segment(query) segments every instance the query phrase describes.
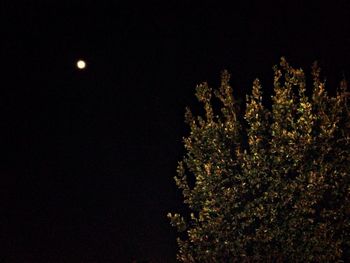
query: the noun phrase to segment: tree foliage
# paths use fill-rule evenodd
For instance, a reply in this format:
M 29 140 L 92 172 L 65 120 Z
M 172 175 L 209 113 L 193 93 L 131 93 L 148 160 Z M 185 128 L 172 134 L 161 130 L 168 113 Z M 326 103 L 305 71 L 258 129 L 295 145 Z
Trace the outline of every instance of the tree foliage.
M 274 66 L 274 94 L 272 98 L 272 107 L 265 107 L 262 98 L 262 89 L 258 79 L 254 81 L 251 95 L 247 96 L 245 111 L 240 111 L 229 84 L 230 75 L 225 70 L 222 74 L 220 87 L 213 90 L 206 82 L 196 87 L 196 95 L 205 112 L 203 116 L 194 116 L 188 108 L 184 119 L 190 128 L 190 133 L 184 140 L 186 153 L 177 170 L 176 183 L 183 193 L 184 201 L 191 213 L 187 216 L 169 213 L 171 224 L 184 233 L 178 240 L 179 249 L 177 257 L 180 262 L 331 262 L 345 260 L 349 255 L 350 237 L 350 192 L 349 177 L 350 125 L 346 81 L 342 81 L 335 96 L 328 95 L 325 89 L 325 81 L 321 80 L 319 68 L 315 62 L 312 68 L 313 88 L 309 97 L 306 93 L 306 82 L 303 70 L 292 68 L 283 57 L 279 66 Z M 214 100 L 221 102 L 218 111 Z

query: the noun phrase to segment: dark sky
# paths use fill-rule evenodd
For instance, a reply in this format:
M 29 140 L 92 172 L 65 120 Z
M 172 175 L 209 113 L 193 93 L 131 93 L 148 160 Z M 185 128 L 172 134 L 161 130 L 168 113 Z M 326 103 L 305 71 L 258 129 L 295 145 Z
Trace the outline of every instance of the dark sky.
M 350 61 L 350 1 L 328 1 L 307 6 L 301 1 L 282 1 L 269 5 L 264 1 L 241 1 L 246 4 L 223 5 L 215 1 L 211 4 L 170 3 L 166 1 L 124 5 L 114 1 L 23 1 L 1 1 L 0 11 L 1 27 L 0 137 L 1 158 L 0 163 L 0 261 L 9 262 L 130 262 L 131 258 L 152 260 L 152 262 L 174 262 L 176 251 L 176 230 L 171 228 L 166 217 L 167 212 L 183 210 L 181 195 L 173 181 L 178 161 L 184 153 L 181 140 L 188 130 L 182 121 L 185 105 L 195 105 L 194 90 L 196 84 L 206 80 L 213 85 L 218 84 L 220 71 L 226 68 L 232 73 L 232 83 L 236 96 L 243 98 L 255 77 L 261 78 L 266 92 L 271 91 L 272 67 L 284 55 L 292 65 L 303 68 L 308 72 L 313 60 L 319 60 L 330 85 L 335 88 L 343 73 L 349 77 Z M 80 58 L 86 59 L 88 66 L 84 71 L 77 70 L 74 63 Z

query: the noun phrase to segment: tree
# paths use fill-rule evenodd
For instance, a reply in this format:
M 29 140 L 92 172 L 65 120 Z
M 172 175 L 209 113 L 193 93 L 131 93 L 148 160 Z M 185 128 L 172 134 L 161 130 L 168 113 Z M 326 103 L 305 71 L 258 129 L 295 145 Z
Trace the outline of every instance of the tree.
M 183 233 L 178 240 L 179 249 L 177 257 L 180 262 L 332 262 L 344 260 L 349 257 L 350 237 L 350 191 L 349 178 L 350 124 L 346 84 L 343 79 L 335 96 L 328 95 L 325 89 L 325 81 L 321 81 L 320 70 L 316 63 L 312 67 L 313 88 L 309 97 L 306 93 L 306 82 L 303 70 L 292 68 L 283 57 L 279 66 L 274 66 L 274 91 L 271 108 L 264 106 L 262 99 L 262 89 L 258 79 L 254 81 L 251 95 L 247 96 L 245 110 L 241 111 L 234 98 L 229 83 L 230 76 L 227 71 L 222 72 L 220 88 L 212 90 L 206 82 L 196 87 L 196 96 L 203 105 L 204 116 L 194 116 L 190 110 L 186 110 L 185 119 L 190 128 L 190 134 L 184 140 L 186 155 L 179 163 L 175 180 L 191 213 L 187 216 L 169 213 L 170 223 Z M 221 102 L 219 112 L 217 101 Z

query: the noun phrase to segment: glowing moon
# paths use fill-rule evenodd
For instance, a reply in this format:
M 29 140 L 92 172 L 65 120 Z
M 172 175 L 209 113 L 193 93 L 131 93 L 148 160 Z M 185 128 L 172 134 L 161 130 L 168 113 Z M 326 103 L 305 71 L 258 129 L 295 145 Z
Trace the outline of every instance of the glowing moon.
M 78 60 L 76 64 L 79 69 L 84 69 L 86 66 L 86 62 L 83 60 Z

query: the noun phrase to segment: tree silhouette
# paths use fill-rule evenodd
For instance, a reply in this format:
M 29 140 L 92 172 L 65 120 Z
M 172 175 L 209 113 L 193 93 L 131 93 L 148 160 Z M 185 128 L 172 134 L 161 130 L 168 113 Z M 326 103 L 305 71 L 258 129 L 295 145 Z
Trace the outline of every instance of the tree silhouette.
M 220 88 L 213 90 L 206 82 L 196 87 L 196 95 L 204 110 L 204 116 L 194 116 L 188 108 L 184 119 L 190 128 L 190 133 L 184 140 L 186 153 L 177 170 L 176 184 L 182 191 L 185 203 L 191 212 L 188 216 L 169 213 L 171 224 L 184 234 L 178 240 L 179 249 L 177 257 L 180 262 L 325 262 L 349 259 L 350 240 L 349 236 L 350 194 L 349 176 L 350 126 L 346 83 L 343 79 L 334 97 L 328 95 L 325 89 L 325 81 L 321 80 L 319 68 L 315 62 L 312 69 L 313 88 L 309 97 L 306 93 L 306 82 L 303 70 L 292 68 L 283 57 L 279 65 L 274 67 L 274 91 L 271 108 L 265 107 L 262 98 L 262 89 L 258 79 L 254 81 L 251 95 L 247 96 L 245 111 L 241 112 L 232 94 L 232 89 L 229 84 L 230 75 L 225 70 L 222 75 Z M 220 112 L 216 107 L 218 100 L 221 104 Z

